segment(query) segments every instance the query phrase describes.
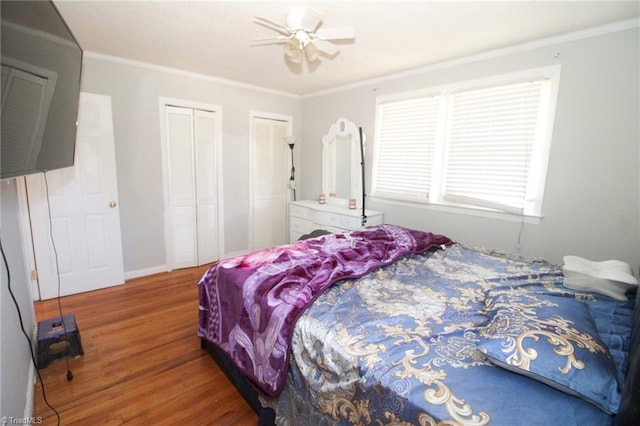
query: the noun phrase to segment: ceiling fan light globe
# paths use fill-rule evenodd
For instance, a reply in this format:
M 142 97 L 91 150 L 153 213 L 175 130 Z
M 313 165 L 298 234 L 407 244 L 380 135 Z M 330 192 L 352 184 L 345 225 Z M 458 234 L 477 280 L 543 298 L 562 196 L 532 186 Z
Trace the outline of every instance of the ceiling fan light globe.
M 291 39 L 283 45 L 284 52 L 288 55 L 295 55 L 296 51 L 300 50 L 300 45 L 298 41 L 294 39 Z
M 296 64 L 301 64 L 302 62 L 303 56 L 300 50 L 298 53 L 296 56 L 290 57 L 289 56 L 290 61 Z
M 302 62 L 302 52 L 300 48 L 300 45 L 296 40 L 292 40 L 284 45 L 285 54 L 290 61 L 294 63 L 298 64 Z
M 319 59 L 320 55 L 320 52 L 313 43 L 309 43 L 305 48 L 305 52 L 306 58 L 308 62 L 313 62 Z

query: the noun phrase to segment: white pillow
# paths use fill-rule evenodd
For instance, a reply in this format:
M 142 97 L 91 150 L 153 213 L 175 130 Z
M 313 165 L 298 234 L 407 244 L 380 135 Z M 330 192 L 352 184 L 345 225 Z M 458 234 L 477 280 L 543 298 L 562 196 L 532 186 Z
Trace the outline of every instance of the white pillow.
M 616 260 L 610 260 L 598 262 L 589 260 L 576 256 L 565 256 L 563 269 L 564 277 L 564 285 L 569 288 L 581 291 L 591 291 L 606 295 L 618 300 L 624 301 L 628 299 L 625 294 L 627 290 L 638 286 L 638 280 L 633 276 L 631 267 L 626 263 Z

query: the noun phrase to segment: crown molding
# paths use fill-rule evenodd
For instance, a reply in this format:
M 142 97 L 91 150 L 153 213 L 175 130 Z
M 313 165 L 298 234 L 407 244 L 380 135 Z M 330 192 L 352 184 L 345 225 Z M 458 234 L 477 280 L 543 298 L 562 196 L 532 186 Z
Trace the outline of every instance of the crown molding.
M 372 85 L 434 71 L 495 58 L 563 43 L 581 40 L 640 27 L 640 18 L 620 21 L 601 26 L 545 38 L 497 49 L 487 51 L 451 60 L 432 64 L 425 66 L 369 79 L 303 95 L 302 99 L 322 96 L 365 86 Z
M 290 93 L 273 89 L 266 88 L 259 86 L 199 73 L 163 66 L 157 65 L 135 60 L 114 56 L 89 51 L 84 53 L 84 58 L 86 58 L 115 63 L 172 75 L 181 76 L 220 84 L 276 95 L 283 96 L 291 98 L 300 99 L 300 95 Z

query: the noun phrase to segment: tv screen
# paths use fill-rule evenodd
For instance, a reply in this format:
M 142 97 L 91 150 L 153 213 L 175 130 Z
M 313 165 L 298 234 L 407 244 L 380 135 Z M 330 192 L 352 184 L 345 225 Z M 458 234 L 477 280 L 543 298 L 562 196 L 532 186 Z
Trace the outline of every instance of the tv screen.
M 1 83 L 2 103 L 1 107 L 0 178 L 4 179 L 43 171 L 72 166 L 74 161 L 82 56 L 82 50 L 52 1 L 1 1 L 0 3 L 1 29 Z

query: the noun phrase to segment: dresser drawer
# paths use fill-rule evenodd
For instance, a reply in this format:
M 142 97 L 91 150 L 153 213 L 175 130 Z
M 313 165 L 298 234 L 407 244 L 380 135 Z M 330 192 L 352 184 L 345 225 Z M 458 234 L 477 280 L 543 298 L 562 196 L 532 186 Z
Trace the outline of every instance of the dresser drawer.
M 298 241 L 303 234 L 295 232 L 292 230 L 290 230 L 289 238 L 289 242 L 292 243 Z
M 326 212 L 319 212 L 315 211 L 313 215 L 313 220 L 316 224 L 320 224 L 324 226 L 341 227 L 340 215 L 332 213 Z
M 366 226 L 370 226 L 383 224 L 383 215 L 381 214 L 375 214 L 367 217 L 367 221 Z
M 302 235 L 303 234 L 309 233 L 315 229 L 314 223 L 308 220 L 297 217 L 291 217 L 290 222 L 290 229 L 292 233 L 298 234 Z
M 340 226 L 343 228 L 350 230 L 355 230 L 360 228 L 361 226 L 361 219 L 360 217 L 348 216 L 341 216 L 340 219 Z
M 308 219 L 311 220 L 313 212 L 308 208 L 303 207 L 295 205 L 290 205 L 290 209 L 289 212 L 291 217 L 295 217 Z
M 303 235 L 308 234 L 315 230 L 320 229 L 335 233 L 345 232 L 362 228 L 362 219 L 357 211 L 347 210 L 345 201 L 345 207 L 340 207 L 335 204 L 320 204 L 315 201 L 307 200 L 292 202 L 289 206 L 289 233 L 290 241 L 293 242 Z M 383 223 L 383 214 L 372 210 L 367 212 L 368 218 L 366 225 L 374 225 Z

